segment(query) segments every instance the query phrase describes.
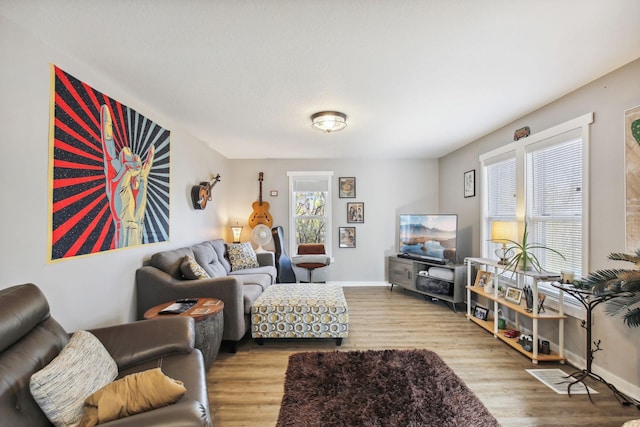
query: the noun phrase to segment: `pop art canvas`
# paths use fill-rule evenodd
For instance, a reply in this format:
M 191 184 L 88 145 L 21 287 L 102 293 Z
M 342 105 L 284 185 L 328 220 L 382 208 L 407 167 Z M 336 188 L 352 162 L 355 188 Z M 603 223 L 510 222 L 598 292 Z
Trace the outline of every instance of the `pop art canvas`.
M 139 113 L 102 93 L 53 65 L 51 73 L 52 85 L 50 140 L 50 183 L 51 193 L 50 216 L 50 257 L 52 261 L 118 249 L 165 241 L 169 239 L 170 132 Z
M 640 106 L 625 112 L 625 150 L 626 172 L 626 238 L 627 236 L 626 248 L 627 252 L 633 252 L 640 249 Z

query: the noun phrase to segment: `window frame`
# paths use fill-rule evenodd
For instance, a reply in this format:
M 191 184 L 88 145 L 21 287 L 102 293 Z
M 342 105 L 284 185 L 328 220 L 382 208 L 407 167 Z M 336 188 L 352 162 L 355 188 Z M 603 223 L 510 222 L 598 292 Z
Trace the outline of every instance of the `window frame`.
M 307 178 L 317 177 L 319 181 L 326 181 L 327 187 L 327 191 L 324 218 L 325 216 L 325 250 L 328 256 L 332 259 L 332 239 L 333 235 L 332 228 L 332 205 L 333 199 L 332 191 L 333 171 L 288 171 L 287 175 L 289 179 L 289 236 L 289 253 L 293 255 L 297 254 L 296 239 L 296 201 L 294 195 L 295 182 L 299 178 Z
M 527 218 L 527 199 L 529 190 L 526 186 L 527 176 L 527 156 L 533 150 L 563 142 L 572 135 L 581 138 L 582 144 L 582 268 L 580 275 L 584 277 L 588 274 L 589 268 L 589 172 L 589 155 L 590 125 L 595 120 L 593 112 L 578 117 L 520 140 L 510 143 L 479 156 L 480 165 L 481 221 L 480 235 L 481 239 L 481 253 L 482 257 L 495 258 L 491 252 L 490 231 L 490 221 L 487 204 L 488 184 L 486 166 L 515 156 L 516 161 L 516 219 L 522 232 L 521 226 Z M 578 302 L 565 295 L 564 302 L 565 313 L 580 318 L 584 318 L 584 309 Z M 559 290 L 547 284 L 540 284 L 539 291 L 552 298 L 550 306 L 557 308 L 559 299 Z

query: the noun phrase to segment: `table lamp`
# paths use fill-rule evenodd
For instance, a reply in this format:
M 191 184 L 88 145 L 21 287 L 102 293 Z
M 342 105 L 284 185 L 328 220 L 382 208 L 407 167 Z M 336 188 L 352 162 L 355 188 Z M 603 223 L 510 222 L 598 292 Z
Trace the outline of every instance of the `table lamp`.
M 233 237 L 233 243 L 240 243 L 241 234 L 243 226 L 241 226 L 236 223 L 237 224 L 230 227 L 232 231 Z
M 512 251 L 511 249 L 507 249 L 507 244 L 516 241 L 517 237 L 517 222 L 509 221 L 494 221 L 492 224 L 491 237 L 491 241 L 502 244 L 502 247 L 495 251 L 497 257 L 500 259 L 499 264 L 503 265 L 508 263 L 507 259 Z

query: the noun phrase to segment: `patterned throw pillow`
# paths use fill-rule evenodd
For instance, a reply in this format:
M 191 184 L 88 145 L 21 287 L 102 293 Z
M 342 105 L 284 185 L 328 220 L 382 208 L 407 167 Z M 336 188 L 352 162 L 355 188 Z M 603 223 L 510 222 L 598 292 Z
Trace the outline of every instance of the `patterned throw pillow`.
M 185 278 L 190 280 L 203 279 L 207 279 L 211 277 L 197 262 L 194 258 L 189 255 L 186 255 L 183 260 L 181 264 L 180 269 L 182 273 Z
M 253 248 L 249 242 L 243 242 L 245 243 L 231 244 L 227 244 L 227 252 L 231 265 L 231 270 L 236 271 L 249 268 L 255 268 L 259 267 L 256 254 Z
M 55 426 L 69 426 L 77 424 L 82 416 L 84 400 L 90 395 L 115 379 L 118 373 L 116 363 L 98 339 L 92 334 L 86 331 L 77 331 L 72 336 L 67 344 L 59 354 L 45 367 L 31 376 L 30 383 L 30 392 L 44 413 Z

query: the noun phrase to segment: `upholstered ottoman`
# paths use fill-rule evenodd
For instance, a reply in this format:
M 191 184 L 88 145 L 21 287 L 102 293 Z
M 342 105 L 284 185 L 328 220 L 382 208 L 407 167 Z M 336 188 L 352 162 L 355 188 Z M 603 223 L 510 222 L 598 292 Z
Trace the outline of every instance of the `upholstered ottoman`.
M 348 337 L 348 308 L 341 286 L 326 284 L 299 284 L 276 284 L 269 286 L 253 304 L 251 310 L 251 324 L 252 336 L 262 345 L 264 338 L 335 338 L 338 346 L 342 344 L 342 338 Z

